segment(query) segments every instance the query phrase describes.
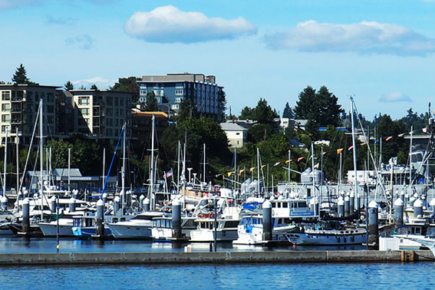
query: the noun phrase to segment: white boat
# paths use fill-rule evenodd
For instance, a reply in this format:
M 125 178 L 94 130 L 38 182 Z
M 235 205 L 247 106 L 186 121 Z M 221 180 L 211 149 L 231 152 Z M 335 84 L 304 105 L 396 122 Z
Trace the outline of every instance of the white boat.
M 238 239 L 232 242 L 233 244 L 256 245 L 271 243 L 288 243 L 288 234 L 294 232 L 297 227 L 293 224 L 291 224 L 290 218 L 272 218 L 272 237 L 270 241 L 263 240 L 263 215 L 247 215 L 242 218 L 238 226 Z
M 153 226 L 151 229 L 151 236 L 154 241 L 169 241 L 173 239 L 172 217 L 158 217 L 153 219 Z M 196 229 L 196 226 L 194 222 L 196 218 L 194 217 L 182 217 L 181 226 L 182 235 L 184 239 L 190 239 L 190 232 Z
M 216 241 L 232 241 L 237 239 L 237 227 L 239 223 L 240 219 L 227 219 L 217 218 L 217 227 L 214 226 L 215 222 L 213 216 L 208 218 L 197 218 L 195 221 L 197 228 L 194 230 L 190 231 L 190 242 L 210 242 L 214 241 L 214 235 L 216 232 Z
M 428 248 L 432 251 L 432 252 L 435 257 L 435 236 L 428 236 L 408 235 L 397 235 L 396 237 L 403 239 L 404 239 L 418 243 Z
M 165 216 L 165 212 L 145 212 L 139 214 L 127 221 L 121 221 L 110 223 L 108 223 L 108 227 L 115 239 L 148 239 L 152 238 L 151 229 L 153 226 L 153 218 Z
M 367 237 L 366 230 L 361 228 L 352 228 L 344 227 L 340 228 L 332 226 L 331 228 L 331 223 L 321 223 L 320 225 L 316 224 L 311 227 L 306 228 L 302 227 L 297 232 L 289 234 L 288 238 L 290 242 L 297 245 L 312 246 L 329 246 L 356 245 L 360 245 L 366 242 Z

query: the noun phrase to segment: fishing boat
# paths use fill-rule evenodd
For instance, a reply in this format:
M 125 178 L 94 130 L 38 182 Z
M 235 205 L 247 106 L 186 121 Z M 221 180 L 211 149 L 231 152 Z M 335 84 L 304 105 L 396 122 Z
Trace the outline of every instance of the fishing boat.
M 366 242 L 367 237 L 367 233 L 365 229 L 361 228 L 344 226 L 344 225 L 337 221 L 322 221 L 311 225 L 307 224 L 300 227 L 293 233 L 292 233 L 287 236 L 290 242 L 296 245 L 313 246 L 359 245 L 361 245 Z

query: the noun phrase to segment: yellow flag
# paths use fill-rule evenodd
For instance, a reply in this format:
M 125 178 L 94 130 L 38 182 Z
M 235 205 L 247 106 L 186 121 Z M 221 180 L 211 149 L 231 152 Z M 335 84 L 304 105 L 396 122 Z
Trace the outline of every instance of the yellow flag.
M 287 164 L 293 160 L 291 159 L 287 160 L 284 162 Z
M 341 149 L 337 149 L 337 154 L 340 154 L 343 150 L 343 148 L 339 148 Z
M 251 173 L 256 167 L 251 167 L 250 169 Z
M 229 178 L 233 173 L 234 172 L 229 172 L 227 174 Z
M 261 168 L 262 169 L 267 165 L 262 165 Z

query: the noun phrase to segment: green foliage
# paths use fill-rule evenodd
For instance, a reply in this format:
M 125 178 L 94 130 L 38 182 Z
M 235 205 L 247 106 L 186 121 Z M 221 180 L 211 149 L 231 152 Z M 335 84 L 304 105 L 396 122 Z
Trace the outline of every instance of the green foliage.
M 267 140 L 274 132 L 274 131 L 273 127 L 269 124 L 263 124 L 259 123 L 261 124 L 256 124 L 249 129 L 248 132 L 248 140 L 255 143 Z
M 149 111 L 153 112 L 158 111 L 158 104 L 157 100 L 153 91 L 149 92 L 148 91 L 146 98 L 144 107 L 144 111 Z
M 251 109 L 250 107 L 246 106 L 246 107 L 242 109 L 239 119 L 248 119 L 255 120 L 259 123 L 264 124 L 269 124 L 273 123 L 274 119 L 275 118 L 279 117 L 276 112 L 270 106 L 265 99 L 260 99 L 256 107 Z
M 117 83 L 115 83 L 113 87 L 110 87 L 110 90 L 113 91 L 129 92 L 133 93 L 133 102 L 137 102 L 139 98 L 139 88 L 137 82 L 138 78 L 131 76 L 132 77 L 124 78 L 119 78 Z
M 99 90 L 97 86 L 95 85 L 97 84 L 93 84 L 90 88 L 92 90 Z
M 22 63 L 16 70 L 15 73 L 12 78 L 12 82 L 15 84 L 26 84 L 37 85 L 37 83 L 30 81 L 31 80 L 27 77 L 27 73 L 25 68 Z
M 288 118 L 292 119 L 294 116 L 294 115 L 293 111 L 289 105 L 289 103 L 287 102 L 284 109 L 282 118 Z
M 67 81 L 64 85 L 65 90 L 67 91 L 74 90 L 74 85 L 71 83 L 73 82 Z
M 190 118 L 197 118 L 200 116 L 196 107 L 190 99 L 183 99 L 181 103 L 180 104 L 180 108 L 177 114 L 176 121 L 180 124 L 186 120 Z

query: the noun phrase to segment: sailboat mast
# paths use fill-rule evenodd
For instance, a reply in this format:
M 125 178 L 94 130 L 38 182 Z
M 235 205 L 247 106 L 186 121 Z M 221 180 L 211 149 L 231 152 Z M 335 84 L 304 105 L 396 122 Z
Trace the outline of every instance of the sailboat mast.
M 7 152 L 8 134 L 8 127 L 6 127 L 5 132 L 5 143 L 4 160 L 4 165 L 3 182 L 3 196 L 6 196 L 6 180 L 7 162 Z
M 259 148 L 257 148 L 257 194 L 260 194 L 260 167 Z
M 311 143 L 312 161 L 312 197 L 314 201 L 314 215 L 315 217 L 318 213 L 317 212 L 316 200 L 315 189 L 315 174 L 314 170 L 315 165 L 314 148 L 314 142 Z
M 206 145 L 204 142 L 203 147 L 204 154 L 203 167 L 203 183 L 206 184 Z
M 354 113 L 353 103 L 353 99 L 352 97 L 350 98 L 351 102 L 351 116 L 352 136 L 353 152 L 354 172 L 355 177 L 354 188 L 354 195 L 357 196 L 358 183 L 357 176 L 357 160 L 356 149 L 355 132 Z
M 154 180 L 154 135 L 155 117 L 153 114 L 152 118 L 152 122 L 151 141 L 151 159 L 150 166 L 151 164 L 150 171 L 150 192 L 151 210 L 154 210 L 155 208 L 155 201 L 153 196 Z
M 42 115 L 43 111 L 43 100 L 41 97 L 40 104 L 39 120 L 40 132 L 40 190 L 41 210 L 41 222 L 43 219 L 43 152 L 43 119 Z
M 125 157 L 126 135 L 126 123 L 124 123 L 123 128 L 123 137 L 122 152 L 123 150 L 121 177 L 121 187 L 122 201 L 122 205 L 123 211 L 126 204 L 125 182 L 125 163 L 126 155 Z
M 410 151 L 409 156 L 410 160 L 409 169 L 409 185 L 411 188 L 412 182 L 412 147 L 413 137 L 413 126 L 411 126 L 410 137 Z

